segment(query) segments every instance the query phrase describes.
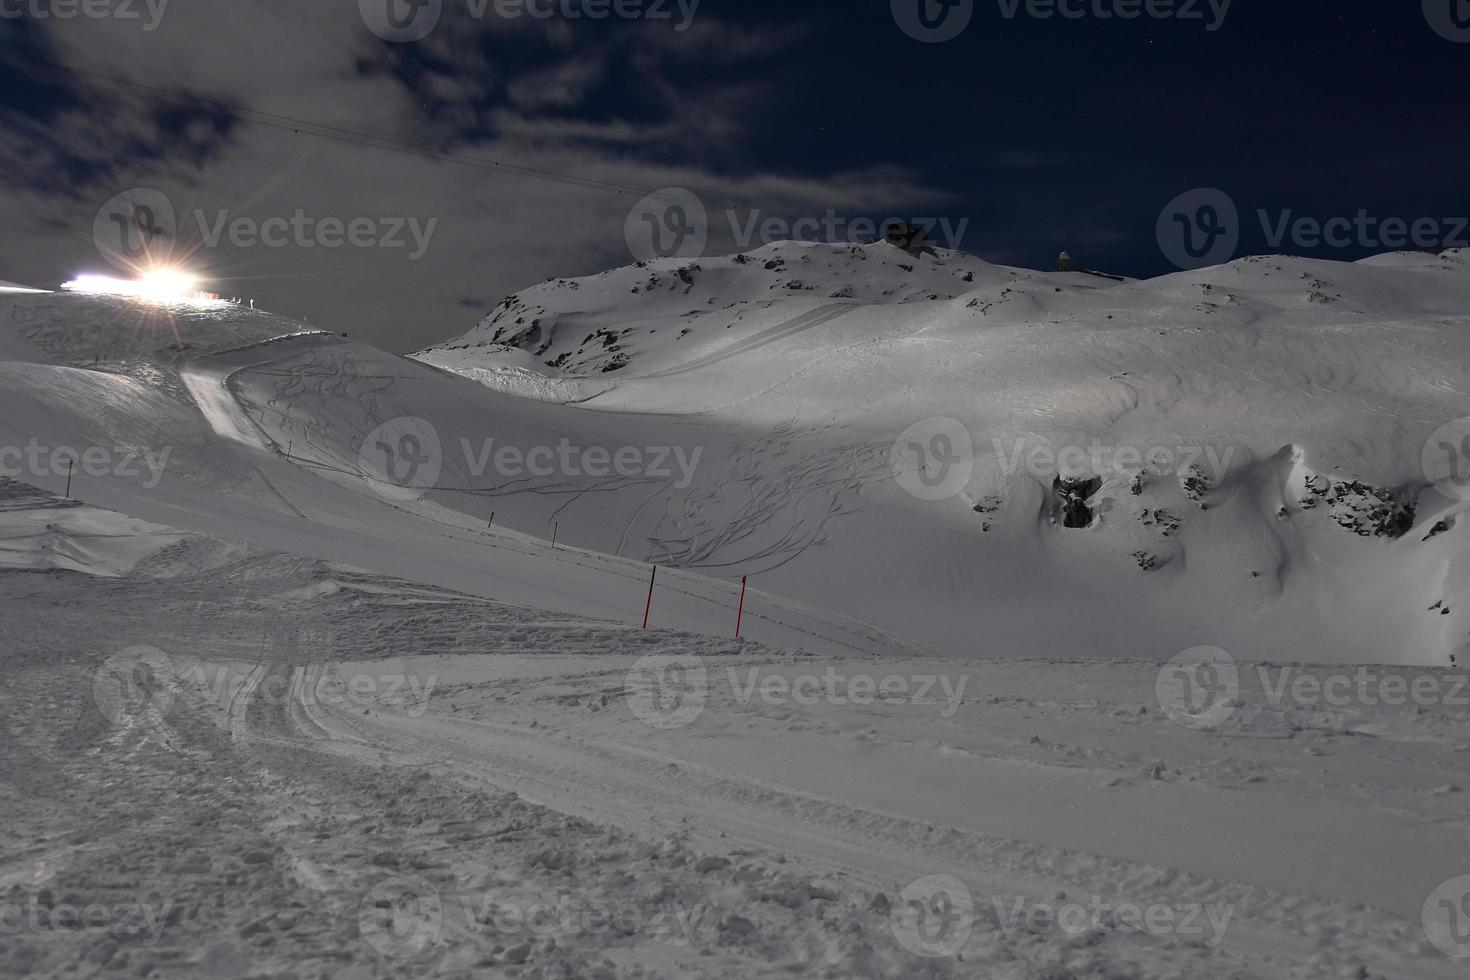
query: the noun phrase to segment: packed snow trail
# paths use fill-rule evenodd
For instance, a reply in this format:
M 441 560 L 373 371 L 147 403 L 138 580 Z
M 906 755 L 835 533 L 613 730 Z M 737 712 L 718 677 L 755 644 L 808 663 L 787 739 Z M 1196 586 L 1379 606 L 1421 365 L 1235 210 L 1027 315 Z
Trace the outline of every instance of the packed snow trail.
M 229 386 L 229 378 L 239 371 L 271 363 L 299 350 L 305 350 L 322 343 L 327 334 L 315 332 L 272 338 L 238 350 L 213 353 L 203 358 L 186 362 L 179 367 L 179 375 L 197 405 L 216 434 L 225 439 L 265 450 L 272 449 L 265 442 L 260 431 L 244 411 Z
M 493 656 L 394 660 L 395 675 L 439 678 L 445 694 L 349 710 L 311 694 L 323 689 L 323 674 L 297 669 L 285 735 L 337 755 L 431 769 L 442 778 L 466 778 L 513 792 L 540 805 L 655 836 L 682 832 L 705 848 L 742 848 L 802 861 L 881 889 L 942 872 L 960 877 L 981 903 L 1038 902 L 1080 889 L 1109 903 L 1218 903 L 1234 913 L 1206 971 L 1223 973 L 1228 964 L 1270 976 L 1309 975 L 1328 936 L 1333 971 L 1357 962 L 1389 978 L 1448 978 L 1459 974 L 1432 951 L 1407 952 L 1403 945 L 1425 895 L 1444 874 L 1443 857 L 1460 835 L 1421 822 L 1444 798 L 1427 794 L 1432 783 L 1455 776 L 1437 721 L 1429 726 L 1438 747 L 1425 752 L 1413 736 L 1397 744 L 1402 762 L 1383 766 L 1324 728 L 1309 735 L 1328 755 L 1345 754 L 1322 797 L 1291 791 L 1311 768 L 1266 741 L 1275 721 L 1222 752 L 1207 738 L 1180 742 L 1166 719 L 1119 727 L 1109 719 L 1138 716 L 1128 701 L 1148 695 L 1155 671 L 1140 664 L 1094 665 L 1110 673 L 1101 699 L 1031 701 L 1041 717 L 1002 708 L 1015 697 L 985 699 L 958 715 L 940 742 L 913 744 L 934 704 L 866 711 L 862 727 L 879 726 L 884 753 L 854 753 L 825 731 L 845 717 L 831 708 L 785 734 L 779 749 L 759 750 L 761 727 L 793 717 L 787 709 L 739 704 L 723 691 L 689 729 L 650 732 L 628 714 L 623 678 L 629 659 L 602 670 L 596 656 L 560 654 L 527 665 Z M 1054 693 L 1062 666 L 982 667 L 986 686 Z M 721 669 L 761 669 L 784 676 L 823 669 L 821 661 L 788 662 L 748 653 L 711 659 Z M 1376 770 L 1379 795 L 1419 797 L 1417 816 L 1362 801 L 1347 774 Z M 1050 735 L 1042 751 L 1024 748 L 1009 727 L 1020 720 Z M 989 809 L 1025 806 L 999 835 L 984 830 Z M 959 662 L 890 663 L 884 671 L 965 670 Z M 945 756 L 942 798 L 922 791 L 936 775 L 927 755 Z M 1350 866 L 1334 860 L 1369 842 L 1375 859 Z M 338 685 L 381 664 L 337 664 Z M 959 748 L 991 741 L 999 734 L 1000 756 Z M 1303 847 L 1320 854 L 1305 881 L 1301 873 Z M 1369 919 L 1355 909 L 1358 901 L 1390 908 Z M 1068 676 L 1066 691 L 1100 690 Z M 1350 940 L 1336 929 L 1350 920 L 1361 933 Z M 1470 718 L 1460 710 L 1452 722 L 1462 734 Z M 1172 942 L 1149 951 L 1167 963 Z M 1098 807 L 1099 791 L 1120 805 Z M 1159 772 L 1136 773 L 1144 759 Z

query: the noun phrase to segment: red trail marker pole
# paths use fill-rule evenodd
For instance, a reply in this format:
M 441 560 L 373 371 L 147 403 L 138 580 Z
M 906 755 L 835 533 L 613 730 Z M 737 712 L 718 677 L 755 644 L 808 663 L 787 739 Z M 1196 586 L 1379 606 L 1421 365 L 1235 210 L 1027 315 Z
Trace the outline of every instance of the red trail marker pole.
M 497 512 L 492 512 L 492 513 L 487 524 L 487 529 L 493 526 L 494 520 Z
M 737 614 L 737 619 L 735 633 L 735 637 L 739 638 L 741 634 L 741 628 L 743 616 L 743 606 L 745 600 L 748 576 L 742 576 L 741 590 Z
M 554 550 L 557 546 L 557 539 L 559 531 L 559 522 L 554 522 L 553 537 L 551 545 Z
M 654 589 L 654 583 L 656 579 L 657 565 L 654 565 L 652 571 L 642 628 L 646 629 L 648 625 Z
M 65 492 L 64 496 L 69 499 L 71 495 L 70 493 L 75 459 L 69 459 L 68 464 L 68 472 Z

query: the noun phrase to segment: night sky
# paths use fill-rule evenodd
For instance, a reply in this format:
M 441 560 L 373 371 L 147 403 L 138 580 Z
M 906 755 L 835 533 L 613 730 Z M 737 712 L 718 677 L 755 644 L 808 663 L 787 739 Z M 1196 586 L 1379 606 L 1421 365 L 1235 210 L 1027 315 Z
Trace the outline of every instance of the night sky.
M 106 272 L 108 213 L 163 199 L 174 214 L 152 243 L 206 273 L 213 290 L 401 352 L 464 332 L 506 294 L 550 277 L 584 275 L 631 262 L 628 213 L 647 192 L 684 187 L 708 206 L 711 254 L 735 249 L 724 208 L 780 219 L 926 217 L 966 223 L 959 247 L 998 262 L 1050 269 L 1063 248 L 1081 265 L 1143 278 L 1175 271 L 1155 231 L 1166 203 L 1195 188 L 1220 188 L 1240 210 L 1237 256 L 1274 250 L 1347 260 L 1388 250 L 1356 229 L 1333 245 L 1268 241 L 1258 216 L 1420 220 L 1426 248 L 1470 240 L 1470 134 L 1465 106 L 1470 70 L 1470 0 L 1232 3 L 1178 0 L 1170 17 L 1106 18 L 1131 0 L 1061 0 L 1080 17 L 1032 16 L 1057 5 L 1003 0 L 858 0 L 767 3 L 735 0 L 684 0 L 617 0 L 638 17 L 573 18 L 587 0 L 543 0 L 551 17 L 508 17 L 473 0 L 447 0 L 424 38 L 399 43 L 379 36 L 389 0 L 180 0 L 93 0 L 89 17 L 78 0 L 0 0 L 0 171 L 4 176 L 0 279 L 51 288 L 80 272 Z M 271 238 L 206 233 L 241 218 L 249 228 L 281 227 L 299 211 L 312 230 Z M 953 39 L 926 43 L 909 35 L 922 12 L 941 34 L 970 19 Z M 411 32 L 436 12 L 390 0 Z

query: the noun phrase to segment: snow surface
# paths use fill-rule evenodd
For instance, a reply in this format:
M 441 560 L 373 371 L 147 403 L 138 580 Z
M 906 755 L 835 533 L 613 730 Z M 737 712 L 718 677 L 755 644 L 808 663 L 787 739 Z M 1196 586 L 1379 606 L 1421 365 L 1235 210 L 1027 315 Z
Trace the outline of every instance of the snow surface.
M 171 529 L 66 500 L 60 500 L 12 481 L 0 479 L 0 569 L 67 569 L 96 575 L 117 576 L 127 572 L 142 559 L 184 537 Z
M 1332 681 L 1353 667 L 1453 691 L 1464 681 L 1465 503 L 1420 462 L 1429 434 L 1470 412 L 1470 264 L 1463 252 L 1338 264 L 1270 257 L 1140 283 L 1002 268 L 964 255 L 785 243 L 736 259 L 657 263 L 527 289 L 464 337 L 407 359 L 232 304 L 152 306 L 110 297 L 20 293 L 0 296 L 0 443 L 167 462 L 75 473 L 49 466 L 0 483 L 0 712 L 8 737 L 0 761 L 0 974 L 22 976 L 996 977 L 1000 979 L 1462 977 L 1422 920 L 1440 883 L 1461 873 L 1470 804 L 1461 790 L 1470 719 L 1463 697 L 1406 705 L 1361 698 L 1327 706 L 1272 694 L 1280 680 Z M 1148 475 L 1116 462 L 1065 474 L 1099 479 L 1088 527 L 1070 528 L 1050 477 L 1002 466 L 1018 438 L 1027 446 L 1197 446 L 1234 454 L 1220 469 Z M 687 474 L 506 474 L 477 465 L 492 445 L 664 448 L 699 460 Z M 1159 665 L 1202 643 L 1234 654 L 1241 688 L 1211 727 L 1171 721 Z M 976 446 L 970 474 L 939 499 L 925 499 L 899 434 L 947 418 Z M 1093 901 L 1206 912 L 1194 932 L 1013 922 L 1014 910 Z M 363 460 L 405 432 L 433 434 L 435 479 L 394 486 Z M 909 903 L 937 874 L 975 905 L 969 931 L 944 931 L 946 908 Z M 741 577 L 750 576 L 740 640 L 732 638 Z M 95 923 L 67 926 L 75 909 L 103 910 Z M 889 678 L 912 696 L 871 696 Z M 643 629 L 651 560 L 660 565 Z
M 700 420 L 709 451 L 694 486 L 618 517 L 615 498 L 571 501 L 558 512 L 581 543 L 726 575 L 753 573 L 764 588 L 863 618 L 941 652 L 970 656 L 1168 656 L 1202 642 L 1261 659 L 1448 664 L 1470 635 L 1457 602 L 1445 618 L 1429 607 L 1464 590 L 1463 527 L 1423 540 L 1440 520 L 1452 526 L 1463 507 L 1459 492 L 1432 490 L 1421 459 L 1429 435 L 1470 412 L 1462 365 L 1470 361 L 1470 262 L 1465 254 L 1385 256 L 1355 265 L 1266 256 L 1140 283 L 1006 269 L 954 254 L 910 256 L 887 245 L 843 247 L 785 243 L 736 259 L 653 262 L 581 280 L 554 280 L 513 297 L 467 336 L 417 355 L 441 367 L 487 364 L 507 341 L 584 372 L 563 382 L 599 385 L 577 401 L 588 426 L 603 413 L 631 414 L 624 431 L 641 433 L 671 417 Z M 1030 451 L 1094 447 L 1174 451 L 1175 469 L 1133 484 L 1143 466 L 1105 454 L 1093 525 L 1081 531 L 1060 527 L 1049 475 L 1011 466 Z M 974 445 L 973 475 L 947 500 L 918 500 L 893 480 L 894 442 L 913 423 L 952 418 Z M 1407 529 L 1357 520 L 1383 501 L 1414 515 Z M 1306 485 L 1342 487 L 1320 508 Z M 782 286 L 796 276 L 809 288 L 793 293 Z M 1198 475 L 1180 469 L 1197 456 Z
M 5 975 L 261 976 L 281 971 L 337 977 L 450 976 L 473 970 L 522 977 L 815 975 L 853 977 L 1459 977 L 1419 930 L 1419 903 L 1453 868 L 1467 818 L 1460 759 L 1470 743 L 1467 708 L 1319 710 L 1272 706 L 1248 671 L 1236 720 L 1212 733 L 1181 730 L 1158 709 L 1154 665 L 1133 661 L 991 661 L 798 655 L 753 643 L 625 626 L 499 603 L 290 555 L 188 534 L 142 557 L 126 575 L 0 575 L 9 667 L 0 698 L 11 733 L 0 771 L 7 799 L 0 899 L 40 923 L 0 939 Z M 907 882 L 952 874 L 974 900 L 974 921 L 958 956 L 928 957 L 905 945 L 893 911 Z M 1099 901 L 1218 912 L 1224 930 L 1135 936 L 1122 929 L 1014 925 L 1011 910 Z M 942 677 L 930 696 L 861 705 L 750 698 L 750 684 L 828 673 Z M 631 672 L 648 657 L 701 658 L 710 675 L 699 713 L 680 727 L 648 726 L 637 712 Z M 10 489 L 10 511 L 57 509 L 58 501 Z M 147 687 L 127 680 L 142 648 L 157 671 Z M 99 914 L 88 928 L 50 927 L 76 908 Z

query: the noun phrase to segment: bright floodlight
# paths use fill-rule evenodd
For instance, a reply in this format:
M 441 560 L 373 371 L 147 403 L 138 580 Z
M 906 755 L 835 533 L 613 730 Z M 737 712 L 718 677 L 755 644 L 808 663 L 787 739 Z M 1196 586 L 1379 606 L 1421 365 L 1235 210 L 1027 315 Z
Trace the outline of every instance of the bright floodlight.
M 124 279 L 86 274 L 62 285 L 63 290 L 88 293 L 128 296 L 160 302 L 199 301 L 205 298 L 199 289 L 199 277 L 182 270 L 167 268 L 157 268 L 141 273 L 137 279 Z

